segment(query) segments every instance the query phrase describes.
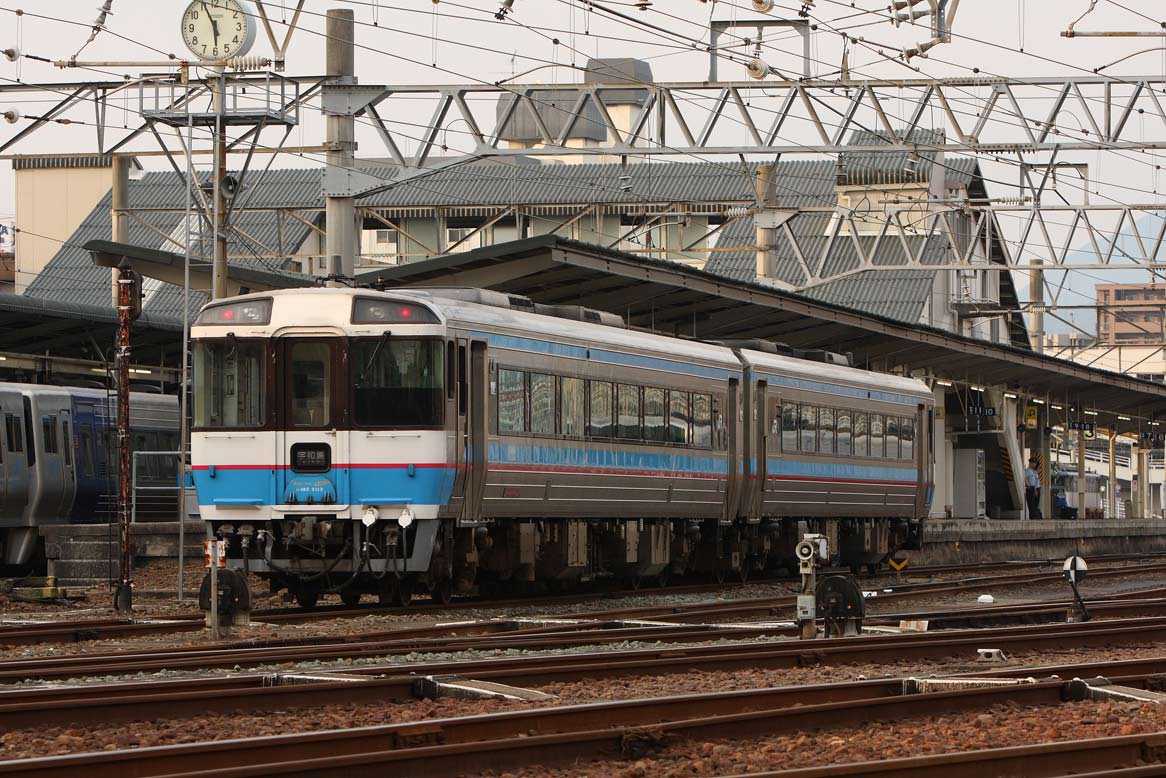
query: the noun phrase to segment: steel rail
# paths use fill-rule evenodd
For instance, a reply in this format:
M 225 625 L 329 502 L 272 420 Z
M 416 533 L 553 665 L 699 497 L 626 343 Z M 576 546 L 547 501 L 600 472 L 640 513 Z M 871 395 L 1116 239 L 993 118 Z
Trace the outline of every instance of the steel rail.
M 1166 618 L 1149 625 L 1134 626 L 1111 621 L 1103 630 L 1097 622 L 1089 625 L 1057 625 L 1058 629 L 1024 627 L 980 633 L 954 633 L 955 639 L 924 634 L 822 641 L 791 641 L 576 654 L 526 656 L 454 661 L 443 661 L 306 671 L 302 674 L 321 673 L 337 680 L 301 686 L 271 687 L 263 674 L 165 681 L 22 688 L 0 692 L 0 728 L 14 728 L 32 725 L 143 719 L 230 710 L 254 710 L 361 701 L 370 693 L 360 689 L 368 681 L 375 699 L 410 696 L 411 683 L 420 676 L 453 674 L 478 680 L 523 685 L 697 671 L 723 671 L 790 668 L 828 662 L 832 664 L 856 661 L 891 661 L 973 654 L 976 648 L 1061 645 L 1111 645 L 1158 638 L 1166 633 Z M 1133 673 L 1166 671 L 1166 657 L 1147 660 L 1042 668 L 1046 672 L 1115 673 L 1119 667 Z M 1032 669 L 988 671 L 994 675 L 1027 675 Z
M 1079 778 L 1090 776 L 1122 776 L 1129 778 L 1166 774 L 1166 764 L 1142 765 L 1147 760 L 1161 760 L 1166 751 L 1166 732 L 1042 743 L 1036 744 L 806 768 L 739 774 L 727 778 L 931 778 L 939 774 L 947 778 L 982 778 L 999 775 L 1014 775 L 1029 778 L 1051 778 L 1070 775 Z
M 373 770 L 434 776 L 536 765 L 564 765 L 584 760 L 638 756 L 670 738 L 698 739 L 737 738 L 857 724 L 981 708 L 1005 702 L 1029 706 L 1058 704 L 1067 698 L 1068 683 L 1057 678 L 1022 684 L 903 695 L 901 681 L 889 680 L 686 695 L 570 706 L 546 707 L 482 715 L 348 729 L 0 762 L 0 775 L 58 776 L 191 775 L 212 776 L 299 775 L 336 776 Z M 1122 678 L 1123 684 L 1146 679 Z M 196 763 L 198 773 L 188 771 Z

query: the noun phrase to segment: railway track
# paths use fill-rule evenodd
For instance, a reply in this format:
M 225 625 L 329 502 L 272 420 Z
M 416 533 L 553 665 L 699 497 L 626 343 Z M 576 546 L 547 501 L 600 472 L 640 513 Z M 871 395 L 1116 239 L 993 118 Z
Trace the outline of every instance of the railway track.
M 136 620 L 100 619 L 0 626 L 0 646 L 80 642 L 168 633 L 199 632 L 204 629 L 204 616 L 200 613 L 162 619 Z M 648 605 L 606 609 L 575 614 L 571 617 L 599 620 L 668 618 L 673 621 L 706 621 L 710 619 L 771 617 L 788 618 L 796 601 L 795 595 L 710 601 L 702 603 Z M 1061 572 L 1026 572 L 931 582 L 898 584 L 877 591 L 872 603 L 940 594 L 955 594 L 991 588 L 1056 582 L 1061 580 Z M 344 608 L 315 610 L 281 609 L 252 612 L 252 620 L 274 624 L 293 624 L 325 618 L 354 618 L 384 613 L 437 614 L 448 612 L 450 607 L 434 605 L 405 610 L 398 608 Z M 1090 569 L 1091 579 L 1165 572 L 1166 562 L 1146 565 L 1122 566 Z M 529 604 L 568 604 L 595 600 L 595 595 L 584 597 L 543 598 L 531 601 L 500 601 L 474 604 L 474 607 L 511 607 Z M 708 591 L 707 585 L 655 590 L 672 594 L 694 591 Z
M 978 648 L 988 647 L 1016 651 L 1065 646 L 1110 646 L 1166 639 L 1166 617 L 982 630 L 871 636 L 823 641 L 786 640 L 563 654 L 544 654 L 468 660 L 446 660 L 361 666 L 338 670 L 289 670 L 283 673 L 246 673 L 220 677 L 138 682 L 96 683 L 0 690 L 0 728 L 153 719 L 219 711 L 258 710 L 411 698 L 418 677 L 450 675 L 521 686 L 561 682 L 673 673 L 795 668 L 820 664 L 879 663 L 975 656 Z M 230 668 L 250 661 L 238 652 L 199 657 L 163 655 L 129 662 L 86 666 L 64 660 L 48 670 L 31 661 L 5 670 L 13 678 L 66 678 L 142 671 L 148 666 L 173 669 L 179 662 Z M 1129 667 L 1153 667 L 1155 672 L 1166 672 L 1166 658 Z M 526 638 L 538 643 L 554 635 L 521 636 L 508 645 L 515 648 Z
M 771 735 L 984 708 L 1005 702 L 1023 706 L 1056 705 L 1069 697 L 1067 677 L 1105 670 L 1115 683 L 1138 687 L 1158 677 L 1166 665 L 1166 658 L 1136 665 L 1126 662 L 1040 667 L 1043 680 L 905 695 L 903 680 L 893 679 L 674 696 L 581 705 L 543 707 L 481 715 L 349 729 L 0 762 L 0 775 L 54 776 L 162 776 L 193 775 L 192 764 L 201 776 L 315 775 L 330 776 L 372 771 L 436 776 L 538 765 L 560 765 L 580 760 L 627 758 L 648 753 L 671 737 L 700 740 Z M 980 765 L 979 774 L 954 770 L 952 776 L 984 775 L 985 758 L 974 753 L 896 762 L 892 768 L 911 767 L 911 763 Z M 838 772 L 836 765 L 825 772 L 787 771 L 773 775 L 802 777 L 834 775 L 924 775 L 920 772 Z M 1075 752 L 1072 744 L 1059 744 L 1045 769 L 1071 769 L 1058 755 Z M 1080 745 L 1076 751 L 1095 755 L 1076 766 L 1127 766 L 1133 761 L 1096 762 L 1096 752 Z M 1166 741 L 1138 736 L 1111 740 L 1125 748 L 1129 743 Z M 1032 667 L 990 675 L 1013 678 L 1034 673 Z M 995 755 L 1019 766 L 1022 752 Z M 1026 747 L 1034 758 L 1047 753 L 1038 747 Z M 1057 772 L 1021 772 L 1025 775 L 1053 775 Z

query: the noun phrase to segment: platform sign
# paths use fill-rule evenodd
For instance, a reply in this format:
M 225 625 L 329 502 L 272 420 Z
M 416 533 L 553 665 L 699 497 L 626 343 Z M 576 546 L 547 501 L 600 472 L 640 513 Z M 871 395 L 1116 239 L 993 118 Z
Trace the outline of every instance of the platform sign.
M 1039 419 L 1037 406 L 1033 405 L 1029 405 L 1025 407 L 1024 421 L 1026 429 L 1031 430 L 1036 430 L 1038 427 Z
M 1079 583 L 1085 578 L 1087 571 L 1087 565 L 1084 559 L 1078 556 L 1072 556 L 1065 560 L 1063 567 L 1063 572 L 1065 579 L 1075 585 Z
M 888 559 L 888 564 L 897 572 L 901 572 L 908 564 L 908 559 L 904 557 L 900 559 L 892 558 Z

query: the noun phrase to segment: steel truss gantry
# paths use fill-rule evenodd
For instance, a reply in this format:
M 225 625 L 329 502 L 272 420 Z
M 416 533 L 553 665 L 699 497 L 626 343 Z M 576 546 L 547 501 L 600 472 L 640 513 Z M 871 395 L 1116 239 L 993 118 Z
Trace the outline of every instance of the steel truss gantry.
M 360 87 L 362 101 L 391 155 L 401 164 L 422 167 L 435 152 L 449 151 L 448 137 L 464 137 L 471 153 L 496 156 L 610 155 L 809 154 L 924 150 L 1016 154 L 1050 151 L 1166 149 L 1166 77 L 1091 77 L 1014 79 L 977 77 L 944 79 L 708 82 L 589 84 L 481 84 Z M 534 124 L 541 138 L 535 147 L 507 148 L 502 144 L 520 112 Z M 638 92 L 643 102 L 630 127 L 619 127 L 608 103 L 617 94 L 625 101 L 629 92 Z M 567 141 L 582 122 L 600 123 L 610 142 L 587 148 L 568 147 Z M 866 145 L 846 145 L 848 134 L 860 128 L 880 133 L 885 139 Z M 942 130 L 943 140 L 921 144 L 915 135 L 918 130 Z M 427 123 L 418 127 L 413 121 L 425 99 L 433 110 Z M 392 116 L 410 117 L 403 130 L 393 129 Z M 1147 126 L 1142 138 L 1133 128 L 1142 125 L 1132 117 L 1144 118 Z M 493 111 L 499 97 L 509 100 L 505 110 Z M 478 105 L 488 100 L 489 112 Z

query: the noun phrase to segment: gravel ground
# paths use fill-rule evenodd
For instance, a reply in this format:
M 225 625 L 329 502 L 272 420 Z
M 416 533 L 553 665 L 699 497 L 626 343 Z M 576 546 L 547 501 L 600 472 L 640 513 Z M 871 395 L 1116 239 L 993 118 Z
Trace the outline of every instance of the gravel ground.
M 512 778 L 579 778 L 593 776 L 607 778 L 687 778 L 691 776 L 728 775 L 993 748 L 1057 741 L 1146 733 L 1166 729 L 1166 709 L 1135 704 L 1082 702 L 1035 708 L 1004 705 L 985 710 L 882 723 L 859 730 L 830 729 L 757 739 L 666 742 L 654 755 L 634 760 L 580 762 L 565 768 L 534 767 L 503 772 L 487 771 L 473 775 Z

